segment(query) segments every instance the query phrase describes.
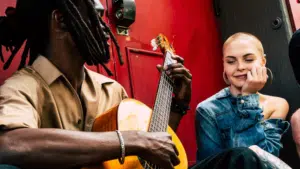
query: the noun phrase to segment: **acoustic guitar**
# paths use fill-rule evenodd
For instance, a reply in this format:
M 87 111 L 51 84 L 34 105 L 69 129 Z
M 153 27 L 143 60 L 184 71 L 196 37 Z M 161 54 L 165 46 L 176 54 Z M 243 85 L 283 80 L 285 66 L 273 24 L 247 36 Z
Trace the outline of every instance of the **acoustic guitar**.
M 178 149 L 179 153 L 180 164 L 174 167 L 177 169 L 187 169 L 188 167 L 187 158 L 186 153 L 182 144 L 179 139 L 175 133 L 168 125 L 169 117 L 170 113 L 173 89 L 173 80 L 168 77 L 165 72 L 161 72 L 156 98 L 155 103 L 153 110 L 141 102 L 133 99 L 125 99 L 117 106 L 112 108 L 106 112 L 97 117 L 93 125 L 92 131 L 96 132 L 113 131 L 118 130 L 122 131 L 131 130 L 136 130 L 154 132 L 163 132 L 167 131 L 172 137 L 172 139 Z M 149 163 L 135 156 L 128 156 L 125 158 L 125 162 L 122 166 L 118 160 L 112 160 L 103 162 L 100 166 L 94 167 L 96 169 L 159 169 L 159 167 Z M 150 42 L 155 46 L 155 48 L 159 47 L 164 55 L 164 66 L 175 62 L 171 57 L 174 53 L 173 49 L 170 45 L 167 39 L 163 34 L 159 34 L 159 36 Z

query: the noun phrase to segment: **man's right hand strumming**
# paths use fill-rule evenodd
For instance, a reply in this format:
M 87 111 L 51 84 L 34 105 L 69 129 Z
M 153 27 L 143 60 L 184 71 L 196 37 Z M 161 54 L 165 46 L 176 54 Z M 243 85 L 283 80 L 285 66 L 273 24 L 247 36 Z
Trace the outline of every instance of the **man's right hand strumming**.
M 127 151 L 132 151 L 133 149 L 133 155 L 137 155 L 148 162 L 155 164 L 165 169 L 173 169 L 174 167 L 180 163 L 178 156 L 178 151 L 174 143 L 172 142 L 171 137 L 168 133 L 162 132 L 138 132 L 134 133 L 130 132 L 124 132 L 123 135 L 126 147 L 130 148 L 131 149 Z

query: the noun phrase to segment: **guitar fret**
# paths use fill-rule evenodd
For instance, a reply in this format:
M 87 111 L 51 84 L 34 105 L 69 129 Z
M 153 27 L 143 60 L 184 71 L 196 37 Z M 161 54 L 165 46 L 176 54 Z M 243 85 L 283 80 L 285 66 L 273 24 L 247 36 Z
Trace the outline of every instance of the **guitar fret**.
M 168 127 L 169 115 L 171 107 L 171 106 L 173 87 L 174 82 L 173 81 L 166 73 L 167 72 L 162 72 L 159 83 L 157 97 L 156 95 L 155 105 L 153 109 L 153 113 L 150 126 L 150 131 L 166 131 L 167 127 Z M 164 65 L 168 65 L 174 63 L 174 61 L 171 57 L 171 53 L 167 53 L 165 59 Z
M 154 106 L 149 128 L 150 132 L 159 131 L 166 131 L 168 126 L 169 119 L 171 107 L 173 88 L 174 84 L 174 80 L 172 79 L 163 71 L 160 76 L 160 79 L 158 85 L 157 93 Z M 171 49 L 166 39 L 167 45 L 163 46 L 158 45 L 162 50 L 163 48 L 165 58 L 164 61 L 163 65 L 166 66 L 176 62 L 176 61 L 172 59 L 173 51 L 172 47 Z M 141 160 L 144 169 L 160 169 L 157 166 L 147 162 L 143 160 Z M 165 37 L 161 36 L 157 39 L 159 42 L 164 41 L 164 38 Z

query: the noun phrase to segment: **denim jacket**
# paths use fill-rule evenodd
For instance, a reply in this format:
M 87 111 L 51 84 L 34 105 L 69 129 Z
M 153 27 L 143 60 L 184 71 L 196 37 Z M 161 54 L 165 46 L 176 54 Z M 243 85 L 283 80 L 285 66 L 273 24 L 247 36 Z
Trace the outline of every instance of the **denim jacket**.
M 283 147 L 280 141 L 282 134 L 286 132 L 290 125 L 288 122 L 281 119 L 272 119 L 264 120 L 262 112 L 264 111 L 259 106 L 259 98 L 258 94 L 254 94 L 246 96 L 239 96 L 235 97 L 230 94 L 229 88 L 225 88 L 218 93 L 199 104 L 196 110 L 196 132 L 198 149 L 197 152 L 197 161 L 199 162 L 209 156 L 214 155 L 228 148 L 241 147 L 248 147 L 252 145 L 256 145 L 268 152 L 276 156 L 279 156 L 279 150 Z

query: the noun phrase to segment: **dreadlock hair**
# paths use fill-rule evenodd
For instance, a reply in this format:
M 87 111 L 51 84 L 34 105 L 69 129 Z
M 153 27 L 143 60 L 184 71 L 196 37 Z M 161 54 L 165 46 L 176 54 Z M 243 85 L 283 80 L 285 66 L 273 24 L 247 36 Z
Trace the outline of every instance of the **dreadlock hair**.
M 4 65 L 4 69 L 8 68 L 16 54 L 24 43 L 26 41 L 25 48 L 21 57 L 21 61 L 19 67 L 19 69 L 25 66 L 28 55 L 29 53 L 29 64 L 30 66 L 39 54 L 45 55 L 45 51 L 48 43 L 49 43 L 50 21 L 52 12 L 57 9 L 62 13 L 63 19 L 67 29 L 70 33 L 80 53 L 84 58 L 86 63 L 89 65 L 96 65 L 101 64 L 111 77 L 112 73 L 104 64 L 110 60 L 109 46 L 107 42 L 107 31 L 117 48 L 120 61 L 121 64 L 123 64 L 119 46 L 115 38 L 109 28 L 98 14 L 94 7 L 94 3 L 93 0 L 81 0 L 86 4 L 90 23 L 84 20 L 81 13 L 78 9 L 79 0 L 17 0 L 16 8 L 8 7 L 6 10 L 6 16 L 0 16 L 0 60 L 4 62 L 2 51 L 2 45 L 8 50 L 11 51 L 11 55 Z M 92 33 L 91 27 L 95 28 L 95 31 Z

